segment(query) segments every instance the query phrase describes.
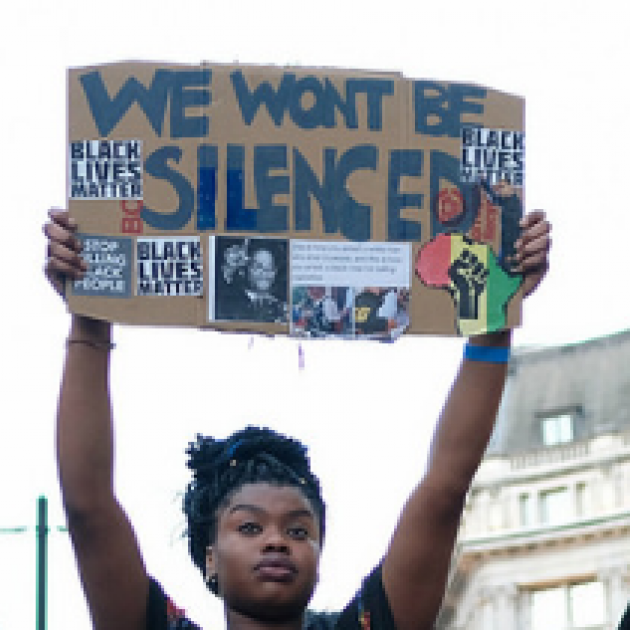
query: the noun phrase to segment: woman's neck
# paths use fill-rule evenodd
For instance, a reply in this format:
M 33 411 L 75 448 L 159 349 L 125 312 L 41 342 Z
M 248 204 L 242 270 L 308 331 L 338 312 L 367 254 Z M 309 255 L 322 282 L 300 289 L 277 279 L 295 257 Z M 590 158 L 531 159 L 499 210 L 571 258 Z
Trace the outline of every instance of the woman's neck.
M 292 619 L 283 619 L 278 621 L 257 619 L 247 615 L 231 610 L 227 609 L 226 614 L 227 630 L 302 630 L 303 626 L 304 614 Z

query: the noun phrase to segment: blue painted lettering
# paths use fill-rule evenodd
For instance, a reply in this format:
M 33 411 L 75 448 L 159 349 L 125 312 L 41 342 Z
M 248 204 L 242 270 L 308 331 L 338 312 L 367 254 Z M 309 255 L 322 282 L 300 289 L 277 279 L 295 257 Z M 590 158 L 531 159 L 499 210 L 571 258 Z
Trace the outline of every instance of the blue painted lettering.
M 423 205 L 423 195 L 419 193 L 400 193 L 400 181 L 403 176 L 422 177 L 423 161 L 423 150 L 392 150 L 390 156 L 388 183 L 388 241 L 412 241 L 421 239 L 421 222 L 401 218 L 400 211 L 407 207 L 422 209 Z
M 170 107 L 170 132 L 172 138 L 196 138 L 208 136 L 209 120 L 207 115 L 186 116 L 186 108 L 191 107 L 197 107 L 208 106 L 211 101 L 211 95 L 209 90 L 204 88 L 210 85 L 211 73 L 209 69 L 194 71 L 183 71 L 173 72 L 173 83 Z
M 378 165 L 378 147 L 371 145 L 360 145 L 351 148 L 341 155 L 337 164 L 335 181 L 336 189 L 334 197 L 335 201 L 335 209 L 340 221 L 341 232 L 347 239 L 355 241 L 365 241 L 371 239 L 371 207 L 366 204 L 361 204 L 350 195 L 346 186 L 348 180 L 355 171 L 361 169 L 376 170 Z
M 146 174 L 169 182 L 175 190 L 180 204 L 173 212 L 167 213 L 154 211 L 144 206 L 141 211 L 141 217 L 145 224 L 159 230 L 176 231 L 184 228 L 191 219 L 194 208 L 195 197 L 193 188 L 189 181 L 179 172 L 171 168 L 168 162 L 172 160 L 179 164 L 183 151 L 177 146 L 165 146 L 158 149 L 148 156 L 145 162 L 145 170 Z
M 259 232 L 282 232 L 288 230 L 288 207 L 283 204 L 274 204 L 274 195 L 287 195 L 290 191 L 290 177 L 285 174 L 272 175 L 271 171 L 278 169 L 287 170 L 287 147 L 283 145 L 263 145 L 254 147 L 254 180 L 259 208 L 258 213 L 257 227 Z
M 442 85 L 438 83 L 429 81 L 414 81 L 414 106 L 415 128 L 416 133 L 438 137 L 446 135 L 453 138 L 459 138 L 462 119 L 464 114 L 481 115 L 484 111 L 483 100 L 486 96 L 486 89 L 481 87 L 461 84 Z
M 215 229 L 216 225 L 216 214 L 215 207 L 216 203 L 217 187 L 218 151 L 216 146 L 210 145 L 200 145 L 197 152 L 198 172 L 197 205 L 197 230 L 202 231 Z
M 334 208 L 334 174 L 335 150 L 330 148 L 325 149 L 324 156 L 323 179 L 321 183 L 306 159 L 298 149 L 294 147 L 293 156 L 294 188 L 293 195 L 295 226 L 296 231 L 311 231 L 311 196 L 316 199 L 321 209 L 325 233 L 334 233 L 338 231 L 337 220 Z
M 393 80 L 377 79 L 348 79 L 345 83 L 346 94 L 344 98 L 328 78 L 320 79 L 314 76 L 306 76 L 298 79 L 294 73 L 284 73 L 276 88 L 268 81 L 263 81 L 256 87 L 251 90 L 241 70 L 237 70 L 231 74 L 232 85 L 239 104 L 243 121 L 250 126 L 261 107 L 265 107 L 271 119 L 277 127 L 282 125 L 287 111 L 293 123 L 301 129 L 332 128 L 337 126 L 336 115 L 337 111 L 343 116 L 345 127 L 358 128 L 357 95 L 366 94 L 367 125 L 370 130 L 381 130 L 383 121 L 383 97 L 394 94 L 394 84 Z
M 157 136 L 161 137 L 169 94 L 171 92 L 170 113 L 170 129 L 172 137 L 202 137 L 207 135 L 209 124 L 207 116 L 186 116 L 186 107 L 208 105 L 211 101 L 209 87 L 211 79 L 211 71 L 207 69 L 199 71 L 173 71 L 161 69 L 156 71 L 148 89 L 134 77 L 128 78 L 116 95 L 110 98 L 99 70 L 82 75 L 80 79 L 95 123 L 101 136 L 109 135 L 133 104 L 137 102 Z
M 226 180 L 227 193 L 226 224 L 225 229 L 231 231 L 242 231 L 257 230 L 257 213 L 255 209 L 249 209 L 244 207 L 244 148 L 240 145 L 228 145 L 227 150 L 227 167 Z

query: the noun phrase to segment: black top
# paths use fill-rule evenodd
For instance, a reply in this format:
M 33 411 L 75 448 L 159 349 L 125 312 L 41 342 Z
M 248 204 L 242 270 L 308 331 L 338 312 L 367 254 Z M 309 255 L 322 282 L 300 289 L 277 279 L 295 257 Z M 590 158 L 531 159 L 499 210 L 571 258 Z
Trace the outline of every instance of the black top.
M 305 622 L 305 630 L 396 630 L 387 598 L 383 588 L 380 564 L 364 581 L 360 590 L 346 607 L 339 613 L 324 613 L 307 611 Z M 184 612 L 173 604 L 158 583 L 151 579 L 150 583 L 147 610 L 147 621 L 146 630 L 201 630 L 198 626 L 186 618 Z
M 380 294 L 376 294 L 369 291 L 364 291 L 355 296 L 354 313 L 356 330 L 358 334 L 366 334 L 383 333 L 388 331 L 388 319 L 379 316 L 378 312 L 383 303 L 384 295 Z

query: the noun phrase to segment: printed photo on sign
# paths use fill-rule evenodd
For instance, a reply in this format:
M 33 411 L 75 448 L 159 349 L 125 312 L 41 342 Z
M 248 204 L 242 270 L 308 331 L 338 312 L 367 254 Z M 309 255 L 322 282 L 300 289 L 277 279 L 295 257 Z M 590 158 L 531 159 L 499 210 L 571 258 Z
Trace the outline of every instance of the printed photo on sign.
M 437 233 L 448 233 L 458 231 L 465 216 L 474 213 L 474 221 L 465 234 L 475 242 L 488 244 L 497 252 L 498 262 L 505 271 L 512 274 L 519 263 L 515 258 L 516 251 L 515 244 L 520 235 L 520 221 L 524 214 L 522 190 L 505 181 L 492 184 L 483 179 L 474 185 L 468 185 L 470 190 L 475 189 L 467 200 L 458 188 L 450 185 L 444 186 L 436 196 L 432 207 L 435 224 L 442 227 Z
M 287 275 L 288 244 L 287 239 L 216 237 L 215 246 L 215 268 L 214 319 L 275 323 L 288 323 L 288 298 Z
M 353 315 L 354 333 L 357 338 L 375 338 L 394 339 L 401 335 L 409 324 L 409 314 L 410 292 L 408 288 L 394 287 L 365 287 L 357 289 L 354 301 Z
M 515 273 L 515 244 L 520 234 L 520 221 L 524 213 L 523 206 L 523 189 L 525 173 L 525 133 L 520 131 L 469 126 L 463 126 L 461 132 L 461 154 L 460 173 L 462 183 L 474 184 L 476 192 L 476 215 L 474 224 L 466 235 L 474 241 L 487 244 L 493 248 L 496 253 L 498 262 L 502 269 L 509 274 Z
M 520 221 L 524 214 L 522 192 L 507 182 L 500 182 L 491 186 L 484 181 L 483 188 L 484 195 L 487 200 L 487 208 L 498 208 L 500 232 L 498 248 L 498 263 L 507 274 L 514 275 L 514 267 L 518 267 L 518 260 L 516 260 L 516 249 L 515 244 L 521 234 Z M 477 220 L 481 220 L 485 205 L 481 203 Z M 469 235 L 473 240 L 476 233 L 475 225 Z
M 142 141 L 135 139 L 133 140 L 84 140 L 71 142 L 69 149 L 69 199 L 143 199 L 142 174 Z
M 127 298 L 131 296 L 131 276 L 132 242 L 130 238 L 82 234 L 77 235 L 82 244 L 82 256 L 89 266 L 86 275 L 80 280 L 74 281 L 72 291 L 74 295 L 122 298 Z
M 523 186 L 524 182 L 525 156 L 525 136 L 524 132 L 468 126 L 463 126 L 461 132 L 462 147 L 460 171 L 462 182 L 471 183 L 484 181 L 491 185 L 501 182 L 506 182 L 514 186 Z
M 291 280 L 292 310 L 291 333 L 300 336 L 347 336 L 391 339 L 397 337 L 409 326 L 409 301 L 411 253 L 410 243 L 343 242 L 293 240 L 291 244 Z
M 200 236 L 172 238 L 137 239 L 136 246 L 137 286 L 137 296 L 200 296 L 203 292 L 203 269 Z
M 346 337 L 353 336 L 353 289 L 349 287 L 298 286 L 292 288 L 291 325 L 291 333 L 297 336 L 308 337 L 329 337 L 333 336 Z

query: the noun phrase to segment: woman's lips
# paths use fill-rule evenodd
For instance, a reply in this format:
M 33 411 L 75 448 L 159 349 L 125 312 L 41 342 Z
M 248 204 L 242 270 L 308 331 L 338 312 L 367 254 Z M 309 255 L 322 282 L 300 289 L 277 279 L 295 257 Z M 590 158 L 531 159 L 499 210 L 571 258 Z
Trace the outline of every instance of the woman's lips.
M 297 573 L 297 569 L 294 563 L 286 559 L 264 559 L 255 565 L 254 569 L 257 574 L 266 579 L 274 581 L 285 581 L 292 578 Z

